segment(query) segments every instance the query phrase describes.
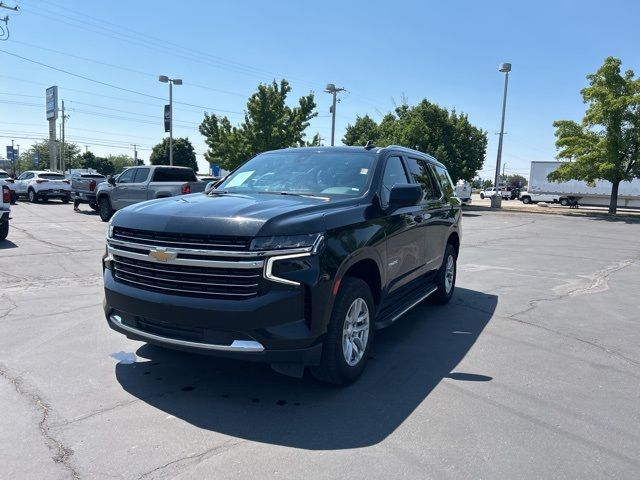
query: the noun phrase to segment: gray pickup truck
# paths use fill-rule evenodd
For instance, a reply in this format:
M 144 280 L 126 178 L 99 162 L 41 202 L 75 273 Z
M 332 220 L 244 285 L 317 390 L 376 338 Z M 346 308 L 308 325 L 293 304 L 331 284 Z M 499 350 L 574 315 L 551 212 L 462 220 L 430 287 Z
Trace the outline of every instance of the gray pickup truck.
M 163 198 L 186 194 L 203 192 L 207 182 L 198 180 L 193 169 L 187 167 L 165 166 L 138 166 L 127 169 L 116 178 L 109 178 L 107 182 L 98 185 L 96 192 L 96 199 L 100 216 L 103 221 L 108 221 L 115 212 L 130 205 L 153 199 Z
M 92 173 L 76 172 L 71 175 L 71 199 L 76 203 L 83 203 L 88 204 L 93 210 L 97 211 L 98 209 L 96 193 L 98 185 L 107 181 L 106 177 L 98 173 Z

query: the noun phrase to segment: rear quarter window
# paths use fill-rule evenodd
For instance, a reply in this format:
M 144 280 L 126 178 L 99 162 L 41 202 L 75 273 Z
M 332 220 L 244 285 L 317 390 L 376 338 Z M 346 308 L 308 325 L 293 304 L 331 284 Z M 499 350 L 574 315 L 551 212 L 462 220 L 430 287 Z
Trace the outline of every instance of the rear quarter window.
M 455 196 L 453 183 L 446 169 L 438 165 L 434 165 L 435 172 L 439 181 L 443 191 L 447 197 Z
M 162 168 L 157 168 L 154 173 L 152 181 L 159 182 L 193 182 L 198 181 L 193 170 L 178 168 L 164 167 Z
M 49 180 L 64 180 L 65 176 L 61 174 L 50 173 L 46 173 L 44 174 L 39 174 L 38 177 L 42 179 Z

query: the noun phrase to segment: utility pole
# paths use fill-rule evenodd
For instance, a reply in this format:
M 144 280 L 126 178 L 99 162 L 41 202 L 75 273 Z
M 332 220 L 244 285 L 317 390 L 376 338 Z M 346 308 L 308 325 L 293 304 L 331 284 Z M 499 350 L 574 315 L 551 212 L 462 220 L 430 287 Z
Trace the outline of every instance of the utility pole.
M 332 113 L 332 119 L 331 142 L 331 146 L 334 146 L 335 130 L 336 107 L 337 99 L 337 93 L 344 91 L 346 90 L 342 87 L 336 88 L 335 84 L 326 84 L 325 92 L 332 94 L 332 106 L 329 113 Z
M 88 145 L 85 144 L 85 153 L 89 152 L 88 151 Z
M 11 157 L 12 167 L 13 172 L 12 173 L 15 178 L 16 169 L 15 164 L 15 156 L 14 143 L 14 139 L 12 139 Z
M 503 164 L 502 173 L 503 178 L 505 174 L 505 171 L 506 163 Z
M 138 166 L 137 149 L 137 144 L 133 144 L 134 150 L 134 165 L 137 166 Z
M 64 99 L 61 102 L 62 117 L 61 130 L 61 142 L 62 140 L 61 149 L 61 165 L 62 173 L 64 174 L 66 170 L 65 151 L 64 147 L 65 145 L 65 112 Z

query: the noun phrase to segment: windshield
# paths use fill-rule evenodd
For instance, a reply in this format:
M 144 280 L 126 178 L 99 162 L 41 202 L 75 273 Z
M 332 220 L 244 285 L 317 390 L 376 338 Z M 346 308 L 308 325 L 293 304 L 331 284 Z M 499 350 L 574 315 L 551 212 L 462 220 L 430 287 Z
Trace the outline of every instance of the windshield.
M 262 154 L 249 161 L 232 174 L 213 191 L 221 191 L 252 193 L 287 193 L 328 197 L 335 196 L 346 196 L 355 197 L 363 195 L 367 189 L 372 173 L 374 154 L 367 152 L 321 151 L 299 150 L 289 150 Z
M 9 178 L 9 175 L 8 174 L 4 172 L 0 172 L 0 179 Z

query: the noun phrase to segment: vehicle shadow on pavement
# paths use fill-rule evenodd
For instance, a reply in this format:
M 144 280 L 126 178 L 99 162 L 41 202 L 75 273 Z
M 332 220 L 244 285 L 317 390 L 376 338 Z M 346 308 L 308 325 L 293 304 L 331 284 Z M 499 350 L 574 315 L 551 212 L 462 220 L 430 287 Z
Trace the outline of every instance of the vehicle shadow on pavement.
M 127 392 L 156 408 L 200 428 L 247 440 L 311 450 L 326 450 L 364 447 L 379 443 L 396 430 L 427 397 L 444 377 L 459 381 L 489 381 L 493 379 L 484 372 L 459 372 L 454 370 L 474 344 L 491 318 L 497 304 L 497 296 L 458 287 L 451 302 L 448 306 L 420 305 L 389 328 L 376 332 L 373 353 L 363 376 L 352 385 L 342 388 L 316 382 L 308 372 L 302 381 L 274 373 L 267 365 L 206 357 L 144 345 L 136 353 L 138 358 L 136 363 L 121 362 L 116 365 L 116 378 Z
M 15 248 L 19 248 L 17 247 L 19 246 L 10 240 L 5 240 L 1 242 L 0 243 L 0 250 Z

